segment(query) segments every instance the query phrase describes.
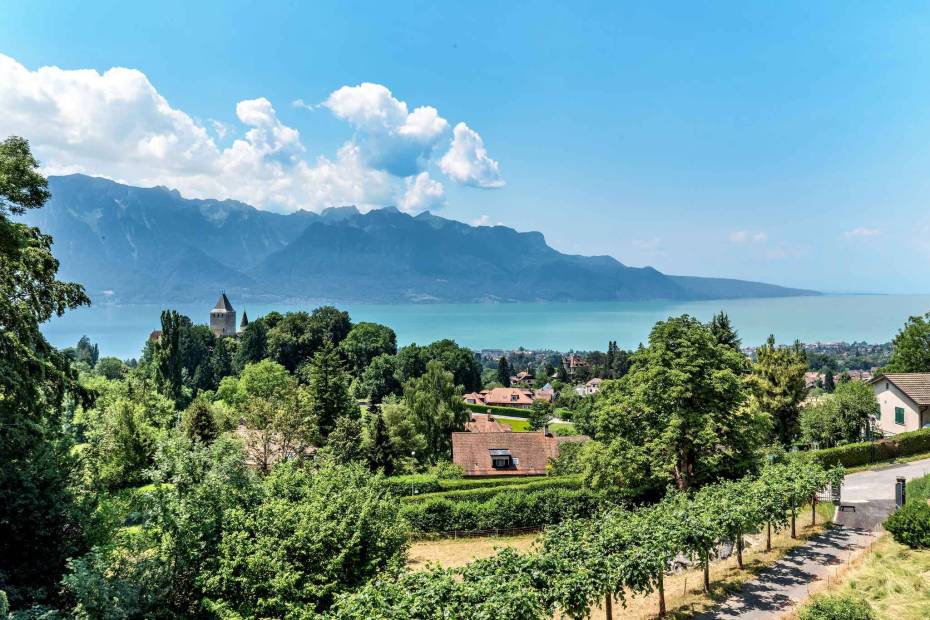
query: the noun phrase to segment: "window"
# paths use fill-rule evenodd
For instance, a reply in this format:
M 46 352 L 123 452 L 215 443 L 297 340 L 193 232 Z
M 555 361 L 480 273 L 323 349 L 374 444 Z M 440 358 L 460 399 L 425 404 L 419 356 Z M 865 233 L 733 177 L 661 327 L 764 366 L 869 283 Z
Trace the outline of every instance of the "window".
M 905 412 L 903 408 L 899 407 L 895 407 L 895 423 L 901 425 L 905 424 L 904 416 Z
M 504 469 L 512 467 L 516 464 L 509 449 L 490 449 L 490 454 L 493 468 L 498 469 Z

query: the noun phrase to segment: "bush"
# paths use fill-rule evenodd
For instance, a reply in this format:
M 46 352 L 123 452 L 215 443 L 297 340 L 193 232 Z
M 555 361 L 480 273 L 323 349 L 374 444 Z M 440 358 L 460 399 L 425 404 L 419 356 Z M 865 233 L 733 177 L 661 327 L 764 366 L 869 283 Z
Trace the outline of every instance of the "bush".
M 527 419 L 531 410 L 511 407 L 490 406 L 481 404 L 476 404 L 466 403 L 466 407 L 471 411 L 478 413 L 491 413 L 492 415 L 496 414 L 504 416 L 515 417 Z
M 457 490 L 469 489 L 520 486 L 538 482 L 542 479 L 536 477 L 516 477 L 512 476 L 490 477 L 480 477 L 453 479 L 440 479 L 433 473 L 396 476 L 385 479 L 385 483 L 395 496 L 402 497 Z
M 909 502 L 892 514 L 884 525 L 885 529 L 891 533 L 895 541 L 913 548 L 930 548 L 930 507 L 925 502 Z
M 407 503 L 402 506 L 401 513 L 407 520 L 412 531 L 422 532 L 440 532 L 444 531 L 528 527 L 539 526 L 557 523 L 567 519 L 589 517 L 596 512 L 601 502 L 601 495 L 586 489 L 547 489 L 528 493 L 501 493 L 486 501 L 456 501 L 444 498 L 436 498 L 421 502 Z
M 867 464 L 930 451 L 930 428 L 902 433 L 891 438 L 875 442 L 866 442 L 850 444 L 833 448 L 814 450 L 809 453 L 812 457 L 820 461 L 823 466 L 828 468 L 838 464 L 848 467 L 855 467 Z
M 486 501 L 501 493 L 508 492 L 526 493 L 526 492 L 560 488 L 565 489 L 576 489 L 581 487 L 582 481 L 580 476 L 554 477 L 530 479 L 523 479 L 520 484 L 512 485 L 503 484 L 493 485 L 485 485 L 481 487 L 449 490 L 405 497 L 404 502 L 420 502 L 438 498 L 442 498 L 457 501 Z M 499 482 L 507 482 L 503 480 Z
M 876 616 L 868 602 L 863 598 L 851 595 L 816 595 L 798 611 L 800 620 L 874 620 Z
M 397 476 L 386 478 L 384 481 L 388 489 L 396 496 L 404 496 L 435 492 L 442 490 L 439 479 L 434 474 L 412 474 L 410 475 Z

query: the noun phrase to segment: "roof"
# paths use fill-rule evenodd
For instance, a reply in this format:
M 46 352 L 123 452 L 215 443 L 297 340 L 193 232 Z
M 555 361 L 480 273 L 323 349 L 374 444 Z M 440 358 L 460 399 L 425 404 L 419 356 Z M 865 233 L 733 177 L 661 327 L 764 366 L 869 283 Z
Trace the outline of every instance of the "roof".
M 592 379 L 588 381 L 586 385 L 590 386 L 594 386 L 599 385 L 604 381 L 600 378 L 592 378 Z
M 874 384 L 883 380 L 891 382 L 896 386 L 918 405 L 930 405 L 930 373 L 888 373 L 875 378 L 869 383 Z
M 222 310 L 228 312 L 233 312 L 234 309 L 228 299 L 224 292 L 223 292 L 215 305 L 214 310 Z
M 240 323 L 240 328 L 244 328 L 248 326 L 249 322 L 246 311 L 243 311 L 243 314 Z
M 542 432 L 487 432 L 483 433 L 453 432 L 452 437 L 453 462 L 461 467 L 467 476 L 496 475 L 542 475 L 546 473 L 546 467 L 549 461 L 558 457 L 560 443 L 586 441 L 589 437 L 579 436 L 556 437 Z M 492 467 L 491 457 L 493 453 L 504 454 L 500 451 L 509 451 L 516 464 L 508 469 L 496 469 Z
M 486 414 L 471 413 L 470 421 L 465 425 L 466 431 L 473 432 L 512 432 L 512 428 L 508 425 L 496 421 L 490 416 Z
M 533 405 L 532 392 L 525 389 L 497 387 L 492 389 L 485 395 L 484 402 L 489 405 L 500 405 L 504 406 L 523 405 Z

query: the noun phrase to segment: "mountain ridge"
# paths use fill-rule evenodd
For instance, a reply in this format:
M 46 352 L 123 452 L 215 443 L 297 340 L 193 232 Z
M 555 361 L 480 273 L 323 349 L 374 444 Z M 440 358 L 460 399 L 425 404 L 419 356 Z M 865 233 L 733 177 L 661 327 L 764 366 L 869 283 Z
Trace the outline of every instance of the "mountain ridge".
M 92 297 L 127 303 L 209 300 L 221 288 L 244 300 L 389 303 L 420 302 L 605 301 L 684 300 L 811 295 L 817 292 L 733 279 L 667 275 L 651 267 L 631 267 L 608 255 L 590 256 L 564 254 L 550 247 L 540 231 L 520 232 L 505 226 L 473 226 L 425 212 L 412 216 L 391 207 L 361 213 L 354 207 L 335 207 L 319 213 L 300 211 L 290 214 L 268 213 L 236 200 L 187 199 L 168 187 L 138 188 L 95 177 L 70 175 L 49 177 L 51 198 L 46 206 L 21 218 L 53 236 L 63 278 L 83 282 Z

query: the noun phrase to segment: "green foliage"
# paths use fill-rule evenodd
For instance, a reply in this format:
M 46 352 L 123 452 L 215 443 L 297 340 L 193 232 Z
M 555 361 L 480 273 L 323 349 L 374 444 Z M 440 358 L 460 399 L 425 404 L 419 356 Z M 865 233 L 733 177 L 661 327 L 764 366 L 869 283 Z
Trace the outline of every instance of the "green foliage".
M 327 340 L 313 356 L 308 369 L 302 374 L 306 379 L 310 401 L 310 414 L 315 419 L 322 437 L 327 437 L 334 428 L 337 420 L 342 417 L 358 418 L 359 413 L 358 406 L 349 391 L 349 377 L 343 368 L 343 364 L 332 341 Z
M 345 464 L 363 461 L 362 432 L 361 420 L 357 417 L 342 416 L 337 419 L 334 427 L 327 439 L 327 443 L 324 449 L 327 456 L 331 457 L 336 463 Z
M 581 460 L 584 443 L 580 442 L 565 442 L 559 445 L 559 454 L 558 458 L 550 461 L 547 466 L 547 474 L 550 476 L 559 476 L 578 475 L 583 472 L 583 464 Z
M 718 344 L 730 347 L 735 350 L 739 351 L 741 347 L 741 341 L 727 314 L 722 311 L 713 316 L 708 326 Z
M 219 433 L 219 429 L 216 422 L 213 408 L 210 402 L 203 398 L 196 398 L 182 415 L 181 425 L 182 431 L 189 440 L 210 443 L 216 439 Z
M 774 336 L 770 336 L 766 344 L 756 349 L 757 360 L 753 365 L 749 380 L 751 409 L 767 417 L 772 425 L 775 438 L 785 446 L 790 446 L 797 435 L 800 404 L 806 396 L 806 389 L 804 375 L 808 368 L 806 356 L 798 343 L 791 347 L 776 347 Z
M 99 375 L 111 380 L 120 379 L 127 370 L 125 364 L 117 358 L 113 357 L 104 357 L 99 360 L 93 370 Z
M 166 310 L 161 313 L 161 335 L 155 343 L 153 356 L 156 384 L 162 394 L 176 403 L 180 403 L 183 397 L 182 386 L 182 363 L 180 347 L 181 316 L 174 310 Z
M 239 336 L 239 345 L 234 359 L 235 367 L 241 371 L 246 365 L 259 362 L 267 357 L 268 353 L 267 336 L 268 329 L 265 320 L 260 318 L 249 323 Z
M 496 377 L 499 384 L 504 387 L 511 387 L 511 370 L 506 357 L 502 355 L 499 361 L 497 373 Z
M 382 355 L 391 356 L 397 353 L 396 334 L 392 329 L 383 325 L 367 322 L 355 324 L 338 348 L 348 361 L 349 371 L 358 378 L 375 358 Z
M 486 501 L 501 493 L 526 493 L 549 489 L 578 489 L 583 487 L 581 476 L 549 476 L 541 478 L 529 478 L 519 484 L 482 485 L 478 487 L 445 489 L 434 492 L 426 492 L 402 498 L 404 502 L 419 502 L 437 499 L 446 499 L 456 501 Z
M 316 309 L 310 314 L 303 312 L 288 313 L 278 321 L 276 317 L 273 326 L 268 324 L 267 343 L 267 352 L 269 357 L 292 372 L 309 360 L 328 341 L 333 346 L 338 346 L 348 334 L 352 327 L 348 313 L 340 311 L 332 307 L 325 306 Z
M 403 387 L 397 377 L 397 362 L 395 356 L 381 354 L 372 359 L 370 363 L 362 372 L 356 388 L 356 397 L 369 399 L 372 404 L 379 404 L 390 395 L 400 395 Z
M 510 407 L 490 406 L 478 404 L 465 403 L 466 408 L 470 411 L 478 413 L 487 413 L 489 412 L 493 415 L 497 415 L 521 418 L 522 419 L 527 419 L 530 413 L 528 409 Z
M 745 407 L 743 376 L 747 370 L 745 357 L 731 347 L 718 344 L 710 329 L 695 319 L 686 315 L 658 323 L 651 332 L 648 346 L 634 353 L 630 370 L 621 380 L 604 383 L 594 406 L 591 426 L 597 440 L 613 444 L 611 462 L 620 465 L 628 451 L 630 461 L 637 464 L 636 484 L 658 486 L 671 482 L 683 489 L 724 476 L 735 476 L 749 469 L 755 451 L 761 444 L 766 422 L 758 413 Z M 623 478 L 631 478 L 633 468 L 626 467 L 628 474 Z
M 822 594 L 813 596 L 810 601 L 802 606 L 798 611 L 799 620 L 873 620 L 877 618 L 868 601 L 863 598 L 851 594 L 845 595 L 832 595 Z
M 481 367 L 472 351 L 458 345 L 452 340 L 445 339 L 434 342 L 420 350 L 421 358 L 425 367 L 431 361 L 438 361 L 444 369 L 452 373 L 454 385 L 461 386 L 465 392 L 475 391 L 481 389 Z M 421 373 L 426 372 L 426 367 Z
M 554 409 L 552 403 L 536 399 L 533 403 L 529 411 L 528 420 L 531 431 L 539 431 L 545 428 L 551 421 L 553 417 L 553 413 Z
M 930 372 L 930 312 L 923 316 L 913 316 L 908 319 L 905 325 L 898 333 L 892 341 L 893 351 L 887 365 L 883 370 L 890 373 L 917 373 Z
M 866 382 L 840 382 L 832 396 L 824 397 L 802 409 L 799 421 L 802 440 L 809 444 L 814 443 L 823 447 L 831 447 L 839 444 L 860 440 L 868 427 L 870 416 L 877 416 L 880 411 L 880 406 L 871 387 Z
M 597 511 L 602 501 L 601 494 L 585 489 L 552 488 L 528 492 L 498 493 L 486 501 L 459 501 L 442 498 L 435 498 L 420 502 L 405 502 L 402 506 L 402 514 L 413 531 L 430 532 L 538 526 L 562 522 L 567 519 L 589 517 Z
M 894 512 L 884 524 L 884 529 L 891 533 L 895 541 L 913 548 L 930 548 L 930 506 L 925 502 L 915 502 L 909 501 L 905 505 Z
M 322 611 L 329 607 L 337 595 L 360 586 L 384 569 L 402 562 L 407 542 L 397 505 L 379 479 L 369 475 L 359 466 L 346 467 L 324 462 L 315 468 L 302 468 L 289 463 L 279 465 L 263 483 L 261 499 L 255 509 L 235 508 L 225 511 L 215 573 L 206 577 L 208 597 L 243 616 L 272 617 L 305 617 L 307 608 Z
M 920 453 L 930 452 L 930 429 L 922 429 L 915 431 L 900 433 L 892 438 L 874 442 L 864 442 L 844 445 L 837 447 L 811 451 L 807 453 L 824 466 L 842 465 L 846 467 L 855 467 L 872 463 Z
M 463 431 L 469 415 L 462 398 L 462 388 L 455 385 L 453 373 L 445 370 L 440 362 L 434 360 L 427 363 L 426 372 L 420 377 L 409 381 L 404 387 L 404 403 L 409 412 L 416 432 L 425 440 L 425 453 L 422 458 L 431 463 L 444 459 L 451 460 L 451 432 Z

